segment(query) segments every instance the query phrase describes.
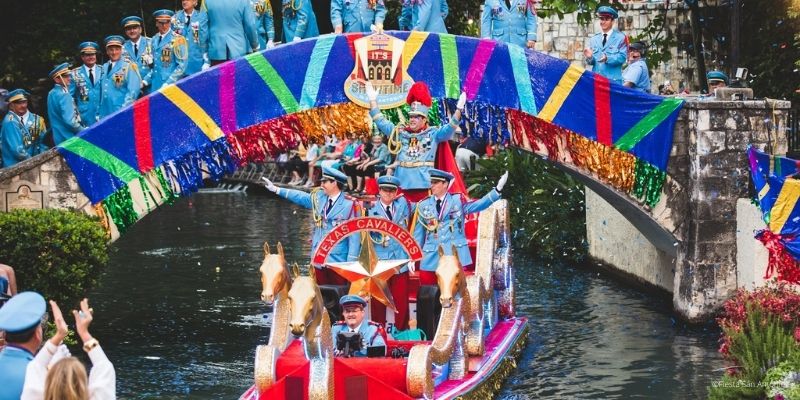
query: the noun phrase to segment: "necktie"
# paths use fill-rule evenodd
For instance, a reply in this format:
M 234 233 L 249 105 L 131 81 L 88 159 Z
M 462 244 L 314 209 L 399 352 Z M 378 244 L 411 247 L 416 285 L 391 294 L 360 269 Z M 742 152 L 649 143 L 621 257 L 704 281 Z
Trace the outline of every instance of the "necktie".
M 325 212 L 326 216 L 330 211 L 331 209 L 333 204 L 333 200 L 329 198 Z
M 604 32 L 603 37 L 602 46 L 605 46 L 607 41 L 607 34 L 605 33 Z
M 88 69 L 89 75 L 89 79 L 92 85 L 94 85 L 94 78 L 93 71 L 93 67 Z
M 511 2 L 510 0 L 506 0 L 505 2 L 507 6 L 507 8 L 509 8 L 510 10 L 511 6 Z
M 134 43 L 134 57 L 137 58 L 138 58 L 138 44 L 136 43 Z
M 191 22 L 191 15 L 187 15 L 186 22 L 186 26 L 189 27 Z
M 391 206 L 389 205 L 385 206 L 386 214 L 389 220 L 391 220 L 393 219 L 391 210 Z
M 109 62 L 109 65 L 107 73 L 111 74 L 110 73 L 113 68 L 113 62 Z
M 437 199 L 436 202 L 436 207 L 437 213 L 441 213 L 442 200 L 441 199 Z

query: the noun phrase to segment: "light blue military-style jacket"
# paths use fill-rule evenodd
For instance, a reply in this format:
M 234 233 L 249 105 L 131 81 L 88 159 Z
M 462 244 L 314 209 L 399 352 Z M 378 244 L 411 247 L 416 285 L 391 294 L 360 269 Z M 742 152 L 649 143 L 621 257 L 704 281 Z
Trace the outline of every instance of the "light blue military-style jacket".
M 452 246 L 455 246 L 461 266 L 466 266 L 473 263 L 464 230 L 466 215 L 482 211 L 500 198 L 500 194 L 494 189 L 477 201 L 468 201 L 461 195 L 446 194 L 443 199 L 440 214 L 436 210 L 436 198 L 432 195 L 417 203 L 414 218 L 414 237 L 422 248 L 423 254 L 420 269 L 426 271 L 435 271 L 438 265 L 439 257 L 438 248 L 443 245 L 444 255 L 452 255 Z
M 359 212 L 354 201 L 346 198 L 344 192 L 340 194 L 333 204 L 332 208 L 326 212 L 327 205 L 329 198 L 321 189 L 314 189 L 310 194 L 299 190 L 279 188 L 276 194 L 304 208 L 311 209 L 313 227 L 311 250 L 312 259 L 322 239 L 333 229 L 349 220 L 359 216 Z M 326 260 L 328 262 L 340 262 L 357 260 L 360 250 L 360 235 L 354 234 L 344 239 L 330 251 Z M 316 265 L 317 269 L 323 267 Z
M 528 0 L 510 0 L 511 8 L 507 6 L 505 0 L 487 0 L 484 5 L 481 28 L 481 38 L 489 38 L 501 42 L 513 44 L 523 47 L 527 47 L 527 41 L 537 41 L 537 17 L 533 10 L 528 5 Z
M 369 33 L 371 25 L 383 25 L 386 13 L 386 8 L 383 0 L 376 0 L 374 8 L 369 4 L 369 0 L 331 0 L 330 7 L 330 15 L 332 24 L 334 28 L 341 25 L 344 33 L 353 32 L 360 32 Z
M 649 93 L 651 88 L 651 82 L 645 58 L 640 58 L 640 59 L 628 65 L 622 73 L 623 78 L 623 82 L 630 82 L 634 84 L 633 89 L 644 92 Z
M 404 189 L 426 189 L 430 187 L 430 183 L 428 171 L 433 167 L 437 148 L 440 142 L 445 142 L 451 138 L 460 122 L 452 117 L 450 122 L 444 126 L 429 127 L 421 132 L 414 134 L 401 129 L 398 134 L 401 145 L 401 149 L 395 160 L 400 163 L 394 174 L 402 183 Z M 396 126 L 385 118 L 378 109 L 373 109 L 369 112 L 380 132 L 389 137 Z
M 26 350 L 12 346 L 5 346 L 0 352 L 0 400 L 19 400 L 21 396 L 23 389 L 27 366 L 35 356 Z
M 139 74 L 137 64 L 136 64 L 124 57 L 115 62 L 112 69 L 110 60 L 103 65 L 103 73 L 100 108 L 100 114 L 101 118 L 109 115 L 123 108 L 132 104 L 138 98 L 141 87 L 141 77 Z
M 262 50 L 266 48 L 268 41 L 274 41 L 275 32 L 274 31 L 274 18 L 271 3 L 267 0 L 251 0 L 251 6 L 253 7 L 255 16 L 259 43 L 260 47 Z
M 163 37 L 158 34 L 151 38 L 153 45 L 153 51 L 155 58 L 151 78 L 151 92 L 157 91 L 163 86 L 175 83 L 184 76 L 188 57 L 188 48 L 186 38 L 169 30 Z
M 319 36 L 319 31 L 314 11 L 310 0 L 282 0 L 283 24 L 283 41 L 287 43 L 291 42 L 296 35 L 302 39 Z
M 411 4 L 411 30 L 440 33 L 447 33 L 447 29 L 444 22 L 444 18 L 448 15 L 449 9 L 446 0 L 425 0 L 420 2 Z
M 99 109 L 101 97 L 103 70 L 102 65 L 96 64 L 93 71 L 94 79 L 93 84 L 89 78 L 88 69 L 85 65 L 80 67 L 73 74 L 73 78 L 71 82 L 72 92 L 80 114 L 83 125 L 88 127 L 98 121 L 99 117 Z
M 204 63 L 208 63 L 209 24 L 207 14 L 199 10 L 193 10 L 188 27 L 186 23 L 186 11 L 180 10 L 174 15 L 173 31 L 185 38 L 188 46 L 188 55 L 184 75 L 187 76 L 200 72 Z
M 380 333 L 380 325 L 365 318 L 357 330 L 360 334 L 362 339 L 362 349 L 354 353 L 355 356 L 364 357 L 367 355 L 367 347 L 382 346 L 386 346 L 383 336 Z M 334 323 L 331 330 L 335 349 L 337 344 L 337 336 L 339 332 L 346 332 L 350 329 L 344 321 L 339 321 Z
M 410 258 L 409 257 L 399 242 L 387 235 L 381 233 L 373 232 L 370 234 L 373 241 L 376 254 L 380 260 L 397 260 Z M 390 204 L 390 208 L 392 216 L 391 221 L 407 230 L 409 229 L 409 225 L 412 207 L 407 199 L 401 194 Z M 366 216 L 385 219 L 389 219 L 384 204 L 378 199 L 367 211 Z M 404 272 L 408 269 L 405 265 L 401 268 L 400 272 Z
M 47 101 L 47 107 L 48 115 L 53 135 L 54 143 L 57 145 L 76 135 L 82 128 L 77 118 L 78 112 L 76 109 L 74 101 L 68 89 L 58 84 L 56 84 L 48 94 Z
M 9 167 L 14 165 L 19 162 L 45 151 L 47 148 L 42 142 L 46 133 L 45 121 L 42 117 L 28 111 L 22 118 L 13 112 L 9 111 L 3 119 L 2 126 L 0 132 L 2 143 L 0 147 L 2 153 L 3 167 Z
M 123 49 L 124 58 L 126 57 L 136 63 L 139 76 L 141 81 L 149 83 L 151 82 L 151 73 L 155 57 L 152 46 L 152 39 L 144 36 L 141 36 L 138 43 L 138 52 L 135 51 L 133 42 L 129 39 L 124 42 Z M 150 89 L 148 87 L 139 90 L 144 94 L 150 93 Z
M 588 47 L 592 52 L 592 57 L 586 59 L 586 63 L 593 66 L 592 71 L 601 75 L 617 83 L 622 83 L 622 65 L 627 59 L 628 45 L 626 36 L 613 28 L 606 40 L 605 46 L 602 45 L 603 39 L 603 32 L 601 31 L 590 38 Z M 606 62 L 598 62 L 602 57 L 604 53 L 607 58 Z
M 254 12 L 249 0 L 205 0 L 203 4 L 209 20 L 209 46 L 208 55 L 211 60 L 227 60 L 241 57 L 259 47 L 258 36 Z

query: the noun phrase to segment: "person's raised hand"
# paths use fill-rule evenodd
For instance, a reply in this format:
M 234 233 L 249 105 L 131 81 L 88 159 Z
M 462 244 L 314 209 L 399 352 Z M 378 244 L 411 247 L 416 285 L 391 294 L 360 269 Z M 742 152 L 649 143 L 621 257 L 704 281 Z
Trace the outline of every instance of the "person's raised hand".
M 378 92 L 376 91 L 374 87 L 370 81 L 365 82 L 365 90 L 367 97 L 370 102 L 377 101 Z
M 461 92 L 457 102 L 456 107 L 459 110 L 463 110 L 466 104 L 467 98 L 467 96 L 465 92 Z
M 57 346 L 61 344 L 69 332 L 68 326 L 59 307 L 55 301 L 51 300 L 49 301 L 56 329 L 54 336 L 50 339 L 51 343 Z
M 264 181 L 264 186 L 265 184 L 266 189 L 274 193 L 276 193 L 278 191 L 278 187 L 274 185 L 272 181 L 265 177 L 260 178 Z
M 508 179 L 508 171 L 506 171 L 499 179 L 495 189 L 499 192 L 501 192 L 502 191 Z
M 75 320 L 76 330 L 82 341 L 85 342 L 92 339 L 92 337 L 88 330 L 93 318 L 93 310 L 89 306 L 88 299 L 84 298 L 80 304 L 80 311 L 76 310 L 72 310 Z

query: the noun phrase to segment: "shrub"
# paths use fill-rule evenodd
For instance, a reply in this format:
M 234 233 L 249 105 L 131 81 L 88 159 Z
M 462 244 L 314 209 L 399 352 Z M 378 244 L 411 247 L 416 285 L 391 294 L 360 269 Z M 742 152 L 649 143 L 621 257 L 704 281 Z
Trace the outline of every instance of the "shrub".
M 30 290 L 40 292 L 46 299 L 55 299 L 65 310 L 73 307 L 97 281 L 108 262 L 108 241 L 105 231 L 96 218 L 74 211 L 52 210 L 15 210 L 8 213 L 0 213 L 0 262 L 10 265 L 15 269 L 19 291 Z

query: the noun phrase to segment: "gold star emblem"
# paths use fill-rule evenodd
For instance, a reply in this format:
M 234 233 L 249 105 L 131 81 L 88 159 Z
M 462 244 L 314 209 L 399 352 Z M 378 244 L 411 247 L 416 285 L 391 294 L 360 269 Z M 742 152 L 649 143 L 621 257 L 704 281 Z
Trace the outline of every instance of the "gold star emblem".
M 386 281 L 398 272 L 400 267 L 410 261 L 410 259 L 394 260 L 378 260 L 374 248 L 372 240 L 367 232 L 361 232 L 361 250 L 357 261 L 328 263 L 326 265 L 351 283 L 349 294 L 355 294 L 367 300 L 374 298 L 396 312 L 394 301 Z

